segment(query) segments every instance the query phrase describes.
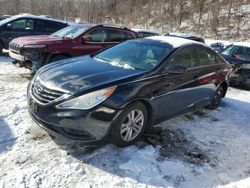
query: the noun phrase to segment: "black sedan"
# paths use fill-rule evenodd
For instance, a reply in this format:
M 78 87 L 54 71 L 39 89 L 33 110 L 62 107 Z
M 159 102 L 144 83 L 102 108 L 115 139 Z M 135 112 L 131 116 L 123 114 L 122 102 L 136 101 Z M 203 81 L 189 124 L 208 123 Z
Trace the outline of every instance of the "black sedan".
M 201 43 L 176 37 L 157 36 L 142 39 L 127 41 L 92 55 L 69 59 L 56 62 L 45 66 L 38 71 L 28 86 L 28 108 L 31 116 L 36 123 L 52 134 L 59 135 L 75 140 L 89 142 L 101 141 L 109 138 L 115 144 L 119 146 L 126 146 L 135 142 L 144 131 L 150 131 L 152 127 L 161 122 L 186 112 L 206 106 L 211 109 L 217 108 L 228 89 L 228 78 L 231 68 L 220 56 L 209 47 Z

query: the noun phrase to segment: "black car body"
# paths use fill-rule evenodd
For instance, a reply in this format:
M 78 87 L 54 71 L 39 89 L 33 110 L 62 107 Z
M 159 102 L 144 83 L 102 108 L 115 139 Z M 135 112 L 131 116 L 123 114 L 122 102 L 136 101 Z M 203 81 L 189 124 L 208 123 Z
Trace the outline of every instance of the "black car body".
M 205 40 L 203 38 L 196 36 L 188 34 L 182 33 L 169 33 L 164 36 L 170 36 L 183 38 L 199 42 L 205 43 Z
M 232 65 L 234 69 L 234 73 L 231 76 L 231 77 L 230 81 L 232 85 L 242 85 L 247 87 L 250 88 L 250 43 L 244 42 L 237 42 L 239 43 L 235 43 L 228 46 L 221 52 L 221 55 Z
M 134 142 L 144 129 L 149 130 L 155 125 L 163 121 L 185 112 L 209 105 L 212 108 L 218 105 L 221 98 L 225 96 L 228 85 L 228 77 L 231 66 L 227 63 L 215 52 L 204 44 L 188 40 L 172 37 L 157 36 L 143 39 L 127 41 L 93 55 L 74 58 L 56 62 L 45 66 L 38 71 L 28 86 L 28 108 L 31 116 L 35 122 L 52 134 L 58 135 L 62 135 L 71 139 L 76 140 L 91 142 L 102 140 L 111 136 L 113 143 L 122 146 L 128 145 Z M 140 117 L 140 132 L 133 140 L 125 141 L 119 137 L 119 131 L 125 140 L 128 132 L 124 136 L 122 131 L 118 127 L 122 121 L 121 125 L 128 129 L 128 123 L 137 122 Z M 133 131 L 131 130 L 136 127 L 130 127 L 129 131 Z M 135 119 L 132 122 L 132 117 L 138 117 Z M 98 104 L 92 105 L 98 100 Z
M 2 49 L 8 49 L 9 47 L 9 42 L 15 38 L 23 36 L 38 35 L 47 35 L 55 32 L 69 25 L 68 24 L 68 23 L 58 20 L 50 18 L 47 18 L 43 16 L 37 16 L 26 14 L 22 15 L 19 15 L 10 17 L 0 21 L 0 54 L 2 51 Z

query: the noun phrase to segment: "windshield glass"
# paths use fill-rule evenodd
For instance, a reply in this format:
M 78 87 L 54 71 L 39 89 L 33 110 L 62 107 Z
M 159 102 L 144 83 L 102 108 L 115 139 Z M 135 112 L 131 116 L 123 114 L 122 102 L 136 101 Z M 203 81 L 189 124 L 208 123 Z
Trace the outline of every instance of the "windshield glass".
M 89 29 L 89 27 L 75 26 L 70 26 L 68 27 L 67 27 L 56 32 L 51 35 L 53 36 L 63 38 L 75 38 L 82 34 L 83 33 L 88 29 Z
M 150 40 L 151 39 L 148 39 L 144 40 L 132 40 L 124 42 L 106 50 L 94 56 L 93 58 L 97 59 L 97 60 L 109 63 L 115 66 L 119 66 L 124 68 L 137 69 L 141 69 L 145 70 L 154 68 L 171 52 L 173 48 L 166 44 L 164 44 Z
M 230 45 L 221 52 L 224 55 L 237 56 L 244 59 L 249 60 L 250 60 L 250 48 L 248 47 L 242 46 L 238 46 Z

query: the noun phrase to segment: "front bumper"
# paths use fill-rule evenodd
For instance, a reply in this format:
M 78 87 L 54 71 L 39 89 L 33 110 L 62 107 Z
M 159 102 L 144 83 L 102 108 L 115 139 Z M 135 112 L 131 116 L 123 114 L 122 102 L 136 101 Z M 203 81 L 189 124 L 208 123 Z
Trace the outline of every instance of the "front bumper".
M 10 48 L 9 51 L 9 55 L 13 60 L 14 58 L 14 64 L 18 64 L 21 66 L 19 67 L 24 67 L 28 69 L 32 70 L 35 72 L 41 67 L 46 56 L 44 50 L 37 50 L 25 51 L 21 54 L 15 51 L 12 51 Z
M 41 105 L 36 102 L 29 93 L 29 88 L 28 91 L 28 110 L 31 117 L 38 125 L 47 131 L 51 134 L 57 136 L 62 136 L 67 138 L 71 140 L 90 143 L 94 143 L 102 141 L 108 138 L 111 129 L 112 121 L 118 113 L 118 111 L 101 106 L 97 108 L 90 110 L 62 110 L 56 109 L 54 105 L 48 106 Z
M 25 61 L 25 57 L 22 55 L 20 55 L 9 50 L 9 56 L 14 59 L 18 61 L 20 61 L 24 62 Z

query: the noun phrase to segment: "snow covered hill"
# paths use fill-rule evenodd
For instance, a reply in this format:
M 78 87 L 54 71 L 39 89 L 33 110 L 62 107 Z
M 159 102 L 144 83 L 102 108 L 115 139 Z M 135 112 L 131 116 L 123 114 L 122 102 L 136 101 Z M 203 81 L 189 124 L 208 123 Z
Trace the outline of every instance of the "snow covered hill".
M 220 108 L 214 111 L 202 110 L 184 115 L 161 124 L 161 129 L 157 130 L 155 134 L 149 135 L 133 146 L 125 148 L 118 148 L 110 144 L 93 148 L 88 148 L 82 144 L 75 145 L 64 140 L 52 138 L 32 121 L 28 115 L 26 101 L 26 88 L 30 78 L 29 71 L 14 67 L 8 57 L 0 56 L 0 187 L 129 187 L 191 187 L 250 187 L 250 91 L 234 88 L 230 88 Z

